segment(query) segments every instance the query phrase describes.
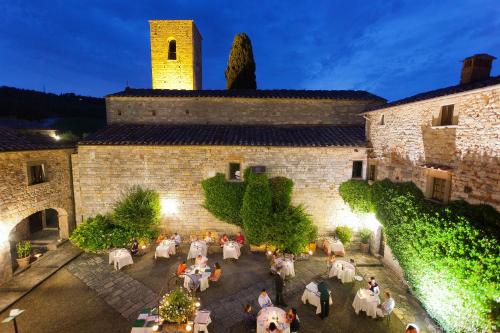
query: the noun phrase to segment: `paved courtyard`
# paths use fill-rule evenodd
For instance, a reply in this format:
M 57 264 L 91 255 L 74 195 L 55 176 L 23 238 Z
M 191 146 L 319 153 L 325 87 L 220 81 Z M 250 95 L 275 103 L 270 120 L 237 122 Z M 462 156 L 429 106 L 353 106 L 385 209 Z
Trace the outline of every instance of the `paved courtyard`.
M 108 265 L 107 255 L 82 254 L 17 302 L 12 307 L 27 309 L 19 319 L 20 332 L 53 332 L 57 331 L 72 332 L 130 332 L 131 325 L 140 309 L 155 305 L 159 295 L 164 294 L 169 287 L 169 279 L 173 274 L 179 262 L 187 257 L 187 249 L 185 245 L 175 258 L 154 260 L 153 250 L 135 259 L 134 265 L 125 267 L 120 271 L 114 271 L 112 265 Z M 348 252 L 347 257 L 356 259 L 359 274 L 369 276 L 375 274 L 383 290 L 388 287 L 392 291 L 397 304 L 396 309 L 390 320 L 375 320 L 362 313 L 355 315 L 351 302 L 359 285 L 343 284 L 336 279 L 327 279 L 332 292 L 333 305 L 328 318 L 322 321 L 315 314 L 315 309 L 310 305 L 304 305 L 300 301 L 305 285 L 311 281 L 321 279 L 325 273 L 324 255 L 318 252 L 308 260 L 295 262 L 296 277 L 287 279 L 285 297 L 288 306 L 296 307 L 301 321 L 301 332 L 403 332 L 407 322 L 417 322 L 424 333 L 433 331 L 425 314 L 418 304 L 390 272 L 385 269 L 376 258 L 356 252 Z M 242 323 L 242 308 L 247 303 L 251 303 L 256 311 L 259 307 L 256 302 L 259 292 L 262 288 L 268 289 L 274 298 L 274 279 L 268 272 L 267 260 L 264 254 L 245 251 L 238 261 L 222 260 L 222 253 L 209 253 L 209 265 L 218 262 L 222 265 L 223 275 L 218 284 L 212 284 L 209 289 L 199 294 L 203 307 L 212 310 L 212 323 L 209 327 L 211 333 L 236 332 L 245 332 Z M 14 332 L 9 325 L 3 325 L 1 332 Z M 9 312 L 4 310 L 0 318 L 4 318 Z

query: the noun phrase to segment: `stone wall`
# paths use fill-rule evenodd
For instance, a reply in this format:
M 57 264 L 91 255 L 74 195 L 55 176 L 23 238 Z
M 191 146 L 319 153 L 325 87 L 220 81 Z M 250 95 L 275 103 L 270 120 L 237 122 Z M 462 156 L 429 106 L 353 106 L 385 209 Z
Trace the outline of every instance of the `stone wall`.
M 243 98 L 228 98 L 206 97 L 200 98 L 144 97 L 106 97 L 107 124 L 124 123 L 137 123 L 146 124 L 169 123 L 204 124 L 265 124 L 269 125 L 276 124 L 364 124 L 364 118 L 358 114 L 369 106 L 381 101 L 351 100 L 287 99 Z
M 389 178 L 396 181 L 413 181 L 425 192 L 429 190 L 429 177 L 434 175 L 451 178 L 450 191 L 450 200 L 463 199 L 474 204 L 486 202 L 500 210 L 500 88 L 498 85 L 476 90 L 388 108 L 372 112 L 367 114 L 367 138 L 373 147 L 369 162 L 377 165 L 377 179 Z M 441 106 L 454 104 L 455 125 L 437 127 Z M 384 115 L 384 125 L 380 125 L 380 118 Z
M 202 207 L 204 197 L 200 182 L 218 172 L 228 173 L 228 162 L 240 162 L 242 170 L 248 166 L 265 165 L 269 176 L 283 176 L 291 178 L 295 183 L 293 198 L 294 204 L 303 203 L 322 233 L 334 230 L 335 226 L 344 222 L 344 215 L 349 209 L 343 202 L 338 192 L 338 185 L 351 177 L 353 160 L 365 160 L 366 153 L 364 148 L 325 148 L 302 148 L 194 146 L 85 146 L 79 145 L 78 154 L 72 157 L 78 161 L 74 165 L 75 193 L 78 223 L 91 216 L 110 211 L 123 192 L 133 185 L 138 185 L 159 191 L 162 199 L 170 201 L 170 205 L 175 207 L 175 213 L 165 214 L 163 218 L 164 228 L 170 231 L 178 231 L 184 234 L 196 231 L 207 230 L 232 233 L 236 231 L 235 227 L 217 220 Z
M 32 214 L 42 210 L 51 208 L 56 209 L 59 215 L 59 225 L 61 237 L 68 237 L 74 222 L 73 192 L 72 186 L 70 156 L 73 150 L 57 149 L 59 150 L 47 150 L 0 153 L 0 203 L 0 233 L 5 236 L 16 233 L 16 226 L 20 227 L 17 233 L 27 226 L 22 221 Z M 9 240 L 0 244 L 0 283 L 11 276 L 12 270 Z M 28 185 L 28 164 L 41 162 L 45 164 L 46 170 L 47 182 L 34 185 Z
M 150 20 L 150 27 L 151 53 L 152 75 L 152 85 L 153 89 L 185 89 L 189 90 L 198 89 L 202 89 L 201 64 L 201 36 L 192 20 Z M 176 60 L 168 60 L 169 44 L 171 40 L 176 40 Z

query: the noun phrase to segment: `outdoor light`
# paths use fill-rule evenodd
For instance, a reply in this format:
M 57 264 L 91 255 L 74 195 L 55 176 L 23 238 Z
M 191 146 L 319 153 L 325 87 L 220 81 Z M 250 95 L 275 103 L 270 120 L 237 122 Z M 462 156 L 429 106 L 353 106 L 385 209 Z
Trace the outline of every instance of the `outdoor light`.
M 310 254 L 308 255 L 313 255 L 313 251 L 311 250 L 310 249 L 308 253 Z
M 170 214 L 176 214 L 178 211 L 178 203 L 176 199 L 168 198 L 163 198 L 161 201 L 161 207 L 162 213 L 167 215 Z
M 195 305 L 198 309 L 201 305 L 201 304 L 199 301 L 195 303 Z
M 57 142 L 58 141 L 62 138 L 60 136 L 56 134 L 55 136 L 54 134 L 54 138 Z
M 156 325 L 152 326 L 152 331 L 158 331 L 159 329 L 159 325 Z
M 7 226 L 4 225 L 3 222 L 0 222 L 0 244 L 8 241 L 9 230 L 8 230 Z
M 142 245 L 142 247 L 141 247 L 143 250 L 146 249 L 146 245 Z
M 271 255 L 272 253 L 269 249 L 267 252 L 267 255 Z
M 186 326 L 186 331 L 190 332 L 192 329 L 191 323 L 190 325 L 189 322 Z
M 42 253 L 36 253 L 35 256 L 36 258 L 40 258 L 42 255 Z

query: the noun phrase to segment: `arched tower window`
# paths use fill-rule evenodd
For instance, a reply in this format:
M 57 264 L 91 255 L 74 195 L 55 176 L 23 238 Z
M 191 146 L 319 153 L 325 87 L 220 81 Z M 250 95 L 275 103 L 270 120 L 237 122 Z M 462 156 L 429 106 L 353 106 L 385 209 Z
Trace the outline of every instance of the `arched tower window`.
M 174 40 L 170 40 L 168 44 L 168 60 L 176 60 L 176 41 Z

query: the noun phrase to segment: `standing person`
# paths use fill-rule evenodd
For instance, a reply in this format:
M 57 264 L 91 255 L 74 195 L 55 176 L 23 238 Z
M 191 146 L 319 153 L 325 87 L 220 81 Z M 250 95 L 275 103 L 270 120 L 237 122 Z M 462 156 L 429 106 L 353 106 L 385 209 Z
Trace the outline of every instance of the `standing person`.
M 320 294 L 321 313 L 320 314 L 321 319 L 323 319 L 329 315 L 329 302 L 330 296 L 329 292 L 328 287 L 325 281 L 321 281 L 318 285 L 318 290 Z
M 235 236 L 235 240 L 240 246 L 240 247 L 244 245 L 245 241 L 245 238 L 241 232 L 238 232 L 236 238 Z
M 287 306 L 287 305 L 284 301 L 283 297 L 284 283 L 285 285 L 284 280 L 282 276 L 283 275 L 282 270 L 279 270 L 277 275 L 276 273 L 275 277 L 275 281 L 276 299 L 276 305 L 278 305 Z
M 174 240 L 176 247 L 180 246 L 181 242 L 181 238 L 179 234 L 177 232 L 170 238 L 173 240 Z
M 256 317 L 252 310 L 252 306 L 250 304 L 246 304 L 244 308 L 245 325 L 247 329 L 251 330 L 255 330 L 256 328 Z
M 295 308 L 291 308 L 288 312 L 287 317 L 288 322 L 290 325 L 290 332 L 292 333 L 296 333 L 299 331 L 300 327 L 300 322 L 297 314 L 297 310 Z
M 139 243 L 138 243 L 137 239 L 134 238 L 133 241 L 131 249 L 132 256 L 133 254 L 134 256 L 138 254 Z

